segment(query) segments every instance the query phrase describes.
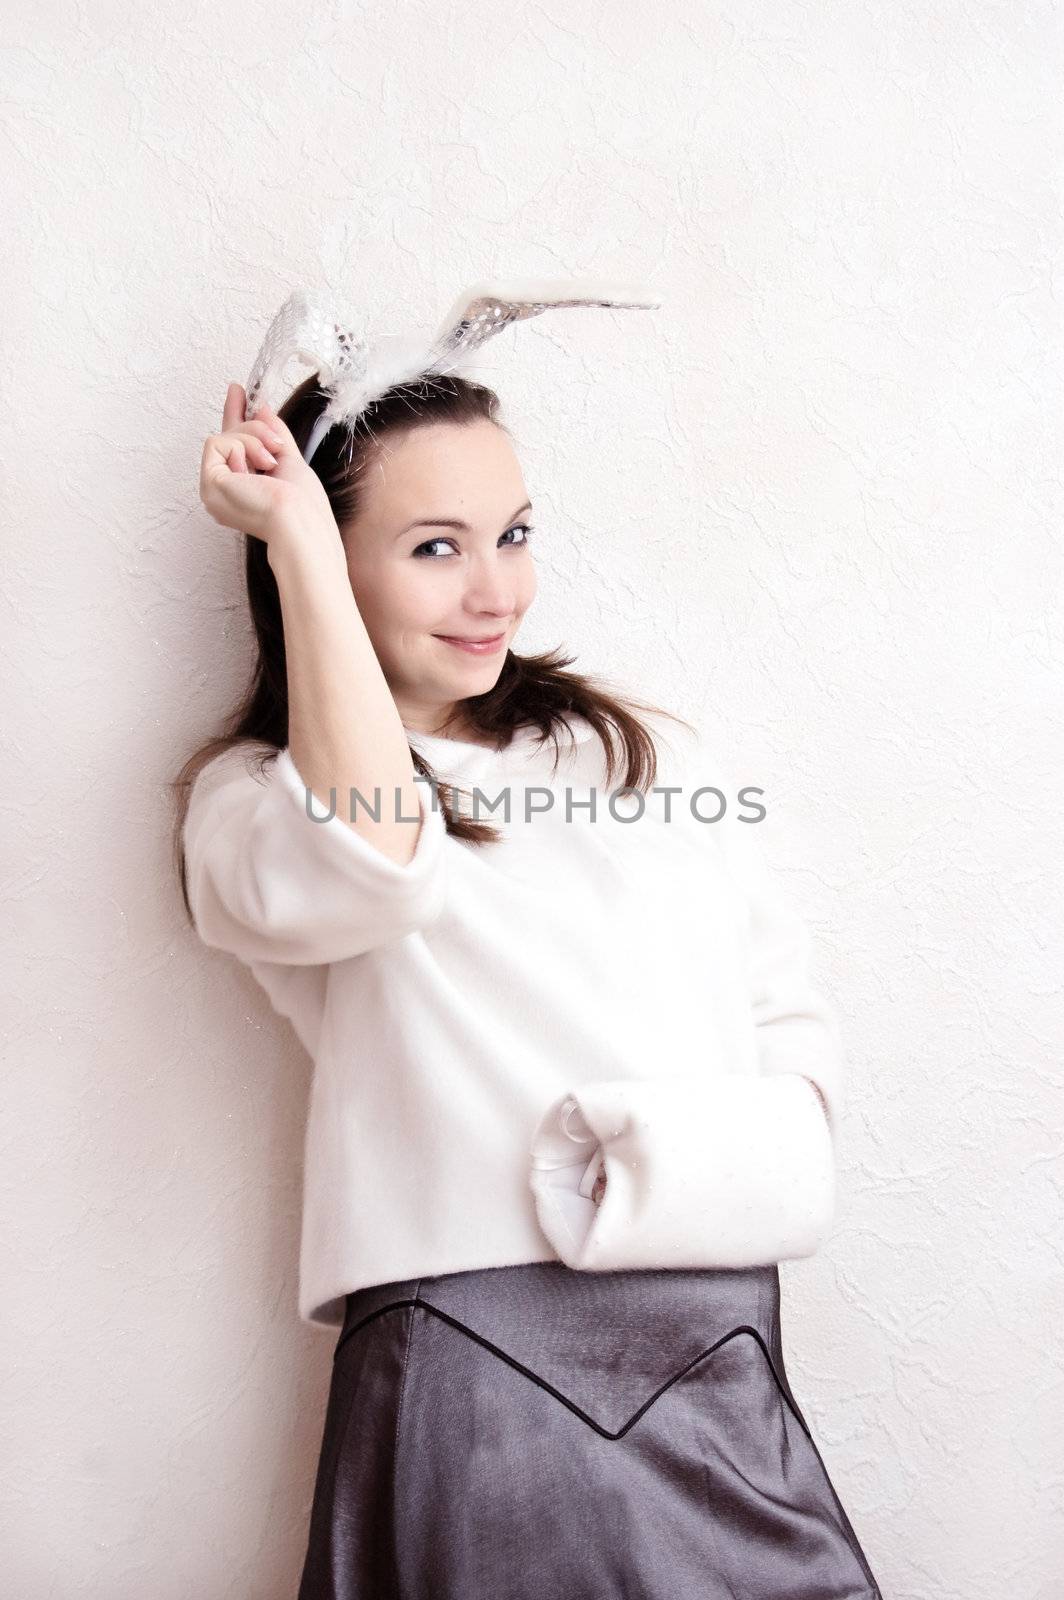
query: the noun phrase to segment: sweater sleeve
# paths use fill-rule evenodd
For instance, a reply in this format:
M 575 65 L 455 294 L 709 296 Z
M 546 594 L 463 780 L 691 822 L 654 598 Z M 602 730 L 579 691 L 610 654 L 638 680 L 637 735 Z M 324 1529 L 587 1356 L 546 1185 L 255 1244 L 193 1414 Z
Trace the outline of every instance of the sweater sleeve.
M 201 770 L 193 785 L 183 831 L 188 892 L 197 932 L 206 945 L 228 951 L 247 963 L 257 960 L 296 965 L 330 963 L 359 955 L 429 925 L 442 909 L 446 871 L 446 824 L 426 782 L 418 780 L 419 819 L 410 819 L 418 834 L 414 856 L 404 865 L 390 860 L 336 814 L 309 792 L 286 746 L 258 772 L 249 765 L 249 745 L 228 747 Z
M 843 1074 L 837 1015 L 810 981 L 810 934 L 751 834 L 755 825 L 729 818 L 719 839 L 723 858 L 746 913 L 750 1011 L 755 1029 L 757 1071 L 595 1081 L 575 1087 L 555 1100 L 536 1127 L 531 1149 L 531 1182 L 540 1226 L 563 1262 L 584 1270 L 673 1266 L 741 1267 L 812 1255 L 823 1242 L 834 1216 L 836 1133 L 842 1109 Z M 588 1197 L 597 1157 L 605 1161 L 606 1187 L 600 1205 Z

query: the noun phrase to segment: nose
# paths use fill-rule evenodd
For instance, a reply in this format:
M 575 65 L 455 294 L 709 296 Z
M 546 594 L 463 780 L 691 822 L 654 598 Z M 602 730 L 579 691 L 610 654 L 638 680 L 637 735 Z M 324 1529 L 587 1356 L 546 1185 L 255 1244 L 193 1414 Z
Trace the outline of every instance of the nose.
M 489 558 L 486 562 L 474 563 L 471 569 L 464 597 L 465 609 L 472 613 L 506 620 L 515 614 L 517 603 L 517 590 L 512 572 L 508 572 L 501 562 Z

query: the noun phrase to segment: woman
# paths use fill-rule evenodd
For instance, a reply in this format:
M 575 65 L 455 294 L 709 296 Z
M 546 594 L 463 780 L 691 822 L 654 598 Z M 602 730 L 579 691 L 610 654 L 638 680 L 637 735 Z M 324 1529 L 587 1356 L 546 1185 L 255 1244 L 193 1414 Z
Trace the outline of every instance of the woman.
M 202 940 L 243 960 L 315 1060 L 307 1129 L 299 1296 L 303 1319 L 339 1329 L 299 1600 L 658 1600 L 849 1600 L 881 1594 L 787 1381 L 780 1334 L 778 1260 L 813 1252 L 831 1224 L 835 1141 L 842 1091 L 834 1015 L 808 982 L 808 935 L 731 806 L 718 823 L 720 766 L 678 718 L 615 698 L 553 653 L 521 657 L 512 644 L 536 593 L 530 498 L 494 393 L 460 376 L 401 387 L 373 404 L 352 440 L 333 428 L 307 464 L 301 453 L 326 398 L 314 375 L 276 413 L 264 406 L 244 422 L 245 391 L 231 384 L 221 430 L 204 445 L 200 495 L 215 521 L 243 532 L 258 660 L 251 688 L 225 734 L 185 764 L 179 834 L 183 893 Z

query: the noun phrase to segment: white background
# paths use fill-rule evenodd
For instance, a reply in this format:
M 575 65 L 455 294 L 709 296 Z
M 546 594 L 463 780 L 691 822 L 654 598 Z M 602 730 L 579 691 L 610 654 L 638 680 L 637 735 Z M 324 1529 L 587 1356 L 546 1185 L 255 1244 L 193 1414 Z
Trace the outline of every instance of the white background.
M 6 191 L 0 425 L 7 484 L 0 596 L 9 782 L 2 816 L 6 1023 L 0 1511 L 6 1591 L 20 1600 L 283 1600 L 297 1589 L 334 1341 L 297 1320 L 295 1298 L 307 1059 L 243 968 L 200 945 L 186 924 L 171 866 L 167 780 L 231 709 L 250 663 L 239 544 L 198 505 L 198 459 L 232 378 L 243 383 L 268 320 L 293 287 L 330 283 L 382 333 L 434 327 L 461 288 L 487 276 L 598 274 L 659 289 L 661 312 L 561 311 L 505 332 L 476 373 L 499 389 L 536 505 L 540 591 L 517 648 L 566 643 L 582 669 L 689 715 L 726 741 L 741 778 L 767 790 L 766 848 L 802 900 L 845 1032 L 849 1075 L 837 1225 L 818 1257 L 783 1266 L 785 1346 L 795 1389 L 888 1600 L 1057 1600 L 1064 1561 L 1061 1220 L 1061 417 L 1061 12 L 1050 4 L 546 4 L 39 6 L 21 0 L 6 11 L 0 125 Z

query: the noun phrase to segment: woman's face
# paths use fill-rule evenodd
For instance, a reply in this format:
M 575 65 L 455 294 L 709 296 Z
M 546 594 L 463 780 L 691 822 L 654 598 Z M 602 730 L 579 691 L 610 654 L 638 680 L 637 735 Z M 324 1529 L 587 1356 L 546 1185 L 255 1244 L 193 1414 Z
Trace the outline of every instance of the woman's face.
M 488 691 L 495 684 L 516 631 L 536 592 L 536 575 L 526 532 L 532 513 L 520 467 L 506 432 L 486 419 L 468 425 L 434 424 L 376 445 L 364 479 L 362 508 L 342 529 L 352 590 L 404 724 L 419 731 L 434 732 L 452 715 L 456 702 Z M 480 652 L 461 648 L 449 639 L 482 640 L 498 635 L 498 640 Z

